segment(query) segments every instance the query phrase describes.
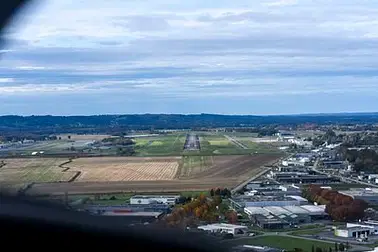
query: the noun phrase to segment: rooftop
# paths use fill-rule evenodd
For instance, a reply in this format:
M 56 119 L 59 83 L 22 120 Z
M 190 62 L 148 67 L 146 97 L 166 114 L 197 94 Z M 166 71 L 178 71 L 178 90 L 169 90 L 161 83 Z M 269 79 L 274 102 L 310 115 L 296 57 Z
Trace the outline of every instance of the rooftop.
M 232 229 L 241 228 L 247 228 L 247 226 L 238 225 L 223 223 L 217 223 L 213 224 L 210 224 L 206 225 L 198 226 L 198 229 L 213 229 L 230 228 L 234 228 Z
M 101 215 L 106 216 L 119 216 L 132 217 L 130 216 L 137 217 L 154 217 L 156 218 L 163 214 L 162 212 L 106 212 Z
M 342 191 L 339 191 L 340 193 L 351 196 L 378 196 L 378 189 L 376 188 L 355 188 L 351 189 Z
M 157 198 L 170 198 L 175 199 L 173 198 L 178 198 L 181 196 L 179 195 L 134 195 L 136 196 L 132 196 L 131 198 L 136 199 L 140 199 Z

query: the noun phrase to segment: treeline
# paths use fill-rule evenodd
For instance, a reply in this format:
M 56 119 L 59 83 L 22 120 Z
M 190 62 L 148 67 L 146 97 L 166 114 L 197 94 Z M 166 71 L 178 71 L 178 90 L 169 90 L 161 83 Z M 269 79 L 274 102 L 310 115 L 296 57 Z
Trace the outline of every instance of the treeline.
M 175 114 L 154 114 L 132 115 L 104 115 L 82 116 L 0 116 L 0 132 L 9 131 L 13 130 L 34 132 L 39 131 L 48 131 L 52 133 L 60 133 L 70 131 L 76 133 L 94 133 L 100 130 L 116 131 L 131 130 L 137 129 L 138 130 L 144 129 L 148 130 L 155 129 L 189 129 L 201 127 L 213 128 L 218 127 L 248 127 L 268 125 L 294 125 L 310 123 L 321 125 L 334 124 L 372 124 L 378 122 L 378 113 L 372 113 L 368 114 L 340 114 L 318 115 L 301 115 L 279 116 L 228 115 L 202 114 L 185 115 Z
M 352 197 L 339 193 L 336 191 L 327 189 L 323 189 L 318 185 L 310 185 L 304 188 L 302 192 L 304 197 L 310 201 L 315 202 L 322 205 L 326 205 L 325 211 L 330 215 L 333 220 L 340 221 L 352 221 L 360 219 L 364 216 L 364 212 L 368 205 L 365 201 L 357 199 L 353 199 Z
M 202 221 L 214 223 L 219 221 L 220 216 L 222 216 L 230 223 L 237 223 L 237 213 L 233 211 L 229 210 L 227 204 L 222 204 L 224 198 L 230 197 L 231 192 L 226 188 L 217 188 L 210 190 L 210 196 L 206 196 L 206 195 L 202 193 L 196 197 L 191 198 L 187 198 L 183 197 L 178 200 L 179 205 L 175 207 L 171 214 L 166 216 L 163 220 L 163 224 L 173 227 L 180 227 L 184 228 L 188 226 L 192 226 Z
M 378 173 L 378 154 L 375 150 L 364 148 L 366 149 L 358 150 L 348 150 L 347 146 L 344 145 L 339 148 L 339 152 L 343 158 L 350 162 L 352 165 L 353 163 L 353 169 L 357 172 L 359 172 L 364 171 L 362 172 Z

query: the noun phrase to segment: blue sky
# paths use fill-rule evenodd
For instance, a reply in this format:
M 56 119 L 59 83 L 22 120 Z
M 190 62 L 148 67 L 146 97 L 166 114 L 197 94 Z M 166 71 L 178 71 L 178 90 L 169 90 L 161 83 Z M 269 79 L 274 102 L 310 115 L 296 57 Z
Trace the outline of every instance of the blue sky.
M 255 0 L 251 1 L 229 0 L 206 1 L 200 0 L 183 1 L 175 0 L 43 0 L 24 10 L 7 30 L 5 37 L 8 45 L 2 48 L 0 66 L 0 114 L 34 114 L 73 115 L 135 113 L 215 113 L 238 114 L 283 114 L 335 112 L 369 112 L 378 110 L 378 2 L 369 0 Z

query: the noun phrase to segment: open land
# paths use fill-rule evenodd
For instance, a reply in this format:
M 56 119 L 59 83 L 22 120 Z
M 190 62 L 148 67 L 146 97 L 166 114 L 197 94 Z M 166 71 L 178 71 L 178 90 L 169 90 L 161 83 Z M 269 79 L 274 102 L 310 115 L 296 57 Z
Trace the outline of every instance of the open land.
M 274 148 L 249 141 L 250 135 L 237 135 L 238 141 L 244 141 L 247 149 L 229 139 L 223 133 L 196 132 L 192 134 L 199 142 L 199 147 L 189 151 L 184 148 L 187 137 L 187 132 L 133 138 L 134 143 L 135 156 L 131 157 L 121 156 L 102 156 L 84 157 L 80 156 L 56 157 L 46 156 L 27 158 L 8 158 L 0 159 L 0 181 L 12 185 L 23 185 L 32 183 L 26 192 L 33 194 L 62 194 L 66 192 L 73 194 L 91 193 L 136 192 L 153 192 L 202 191 L 214 187 L 232 187 L 261 172 L 263 165 L 269 165 L 283 155 Z M 96 141 L 108 136 L 102 135 L 81 135 L 71 135 L 70 141 L 79 142 Z M 67 144 L 62 140 L 47 142 L 51 144 Z
M 52 168 L 43 164 L 51 163 L 53 161 L 48 158 L 40 158 L 42 165 L 39 169 L 39 173 L 35 173 L 22 181 L 27 182 L 36 182 L 27 192 L 33 194 L 63 194 L 67 192 L 71 194 L 96 193 L 127 192 L 147 192 L 194 191 L 207 190 L 213 187 L 232 187 L 246 180 L 263 169 L 262 166 L 273 162 L 281 156 L 275 155 L 262 155 L 234 156 L 221 156 L 207 157 L 202 166 L 195 165 L 196 160 L 190 165 L 184 167 L 181 157 L 175 158 L 122 158 L 98 157 L 73 159 L 72 162 L 64 164 L 66 171 L 62 171 L 57 162 Z M 13 172 L 11 168 L 4 169 L 7 165 L 0 169 L 1 177 L 9 178 Z M 14 168 L 24 173 L 28 173 L 29 167 L 25 168 L 20 168 Z M 69 182 L 77 172 L 81 173 L 73 181 Z M 4 162 L 21 162 L 8 159 Z
M 252 238 L 248 240 L 241 240 L 242 244 L 254 245 L 261 246 L 265 246 L 284 249 L 288 251 L 294 251 L 295 248 L 300 248 L 304 251 L 308 252 L 312 251 L 312 246 L 317 247 L 324 249 L 334 248 L 334 243 L 320 241 L 310 240 L 299 238 L 295 238 L 287 236 L 280 236 L 273 235 L 269 236 L 263 236 Z

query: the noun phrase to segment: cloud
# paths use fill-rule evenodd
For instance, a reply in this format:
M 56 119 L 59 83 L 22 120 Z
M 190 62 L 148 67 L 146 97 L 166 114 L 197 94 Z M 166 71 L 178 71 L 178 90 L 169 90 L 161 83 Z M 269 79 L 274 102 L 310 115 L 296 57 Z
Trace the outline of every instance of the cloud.
M 14 82 L 14 79 L 12 78 L 0 78 L 0 83 L 7 83 Z
M 25 12 L 19 23 L 9 30 L 5 37 L 8 42 L 1 55 L 0 68 L 0 97 L 12 97 L 41 95 L 47 100 L 54 96 L 72 94 L 82 98 L 83 104 L 94 104 L 94 97 L 110 111 L 111 104 L 115 96 L 120 97 L 117 102 L 127 108 L 133 100 L 143 100 L 146 95 L 153 101 L 168 99 L 187 101 L 191 99 L 207 106 L 206 97 L 212 97 L 220 112 L 230 110 L 219 104 L 214 99 L 256 99 L 268 101 L 272 97 L 283 100 L 303 95 L 307 97 L 322 95 L 328 99 L 321 102 L 335 108 L 334 103 L 328 94 L 341 95 L 356 92 L 355 97 L 374 96 L 378 98 L 377 79 L 378 52 L 376 48 L 378 40 L 376 29 L 378 22 L 376 13 L 378 3 L 362 0 L 357 3 L 351 0 L 319 1 L 302 0 L 298 1 L 288 0 L 234 1 L 218 0 L 217 4 L 196 0 L 179 3 L 173 0 L 113 1 L 88 0 L 78 1 L 51 0 L 41 5 L 34 15 Z M 356 108 L 366 109 L 362 102 L 355 102 Z M 239 103 L 235 102 L 235 112 L 243 109 Z M 150 102 L 150 109 L 158 105 Z M 169 112 L 174 111 L 168 107 L 163 107 Z M 373 111 L 378 104 L 371 104 Z M 144 106 L 145 112 L 149 112 L 148 106 Z M 185 112 L 191 108 L 182 108 Z
M 282 6 L 295 5 L 297 2 L 297 0 L 281 0 L 279 1 L 266 3 L 265 5 L 268 6 Z

